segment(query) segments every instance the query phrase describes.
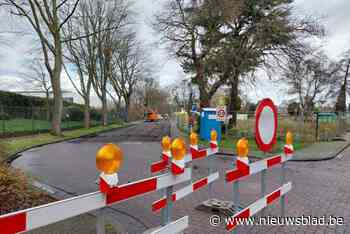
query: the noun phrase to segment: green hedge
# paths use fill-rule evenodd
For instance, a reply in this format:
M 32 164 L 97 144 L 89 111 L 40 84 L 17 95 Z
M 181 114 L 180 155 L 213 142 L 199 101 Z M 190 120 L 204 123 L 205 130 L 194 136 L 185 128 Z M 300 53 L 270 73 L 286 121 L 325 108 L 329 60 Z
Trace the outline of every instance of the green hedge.
M 27 96 L 11 92 L 4 91 L 0 91 L 0 105 L 10 107 L 26 107 L 28 108 L 32 106 L 37 107 L 43 107 L 43 109 L 46 105 L 46 99 L 41 97 L 39 97 Z M 63 101 L 64 106 L 72 106 L 83 107 L 83 105 L 64 101 L 64 103 Z M 50 99 L 50 105 L 54 104 L 52 103 L 53 99 Z

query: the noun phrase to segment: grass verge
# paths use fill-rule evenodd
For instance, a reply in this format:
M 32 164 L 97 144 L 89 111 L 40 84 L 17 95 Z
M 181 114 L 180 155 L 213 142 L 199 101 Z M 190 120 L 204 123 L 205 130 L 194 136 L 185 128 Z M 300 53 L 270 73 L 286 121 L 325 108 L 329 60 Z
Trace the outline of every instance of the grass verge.
M 84 136 L 118 128 L 124 126 L 123 124 L 113 124 L 108 126 L 100 126 L 94 127 L 87 129 L 81 129 L 64 131 L 62 136 L 54 136 L 49 133 L 39 134 L 27 136 L 0 139 L 0 145 L 3 150 L 2 157 L 0 157 L 0 161 L 6 160 L 8 156 L 12 155 L 25 149 L 38 145 L 57 142 L 64 140 L 67 140 Z

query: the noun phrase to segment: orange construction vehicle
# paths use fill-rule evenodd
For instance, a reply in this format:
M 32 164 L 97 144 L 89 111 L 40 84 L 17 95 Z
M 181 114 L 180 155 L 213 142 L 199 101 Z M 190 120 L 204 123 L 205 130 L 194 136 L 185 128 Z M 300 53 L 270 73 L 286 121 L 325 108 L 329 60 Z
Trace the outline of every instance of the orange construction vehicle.
M 145 121 L 149 122 L 153 122 L 161 120 L 160 119 L 159 114 L 156 114 L 158 113 L 152 110 L 150 110 L 146 112 L 145 117 Z

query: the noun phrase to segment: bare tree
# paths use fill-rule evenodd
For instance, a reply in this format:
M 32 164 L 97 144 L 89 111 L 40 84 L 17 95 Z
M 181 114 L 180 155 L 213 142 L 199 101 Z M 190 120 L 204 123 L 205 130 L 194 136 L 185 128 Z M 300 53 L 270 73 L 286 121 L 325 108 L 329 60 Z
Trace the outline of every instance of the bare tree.
M 301 112 L 304 117 L 308 118 L 312 112 L 317 101 L 319 101 L 325 98 L 325 93 L 329 84 L 332 75 L 329 71 L 329 62 L 327 57 L 322 52 L 318 52 L 311 55 L 306 56 L 298 60 L 290 59 L 287 68 L 284 73 L 284 77 L 280 80 L 285 80 L 289 87 L 288 93 L 292 95 L 296 95 L 300 106 Z
M 115 52 L 114 42 L 118 40 L 119 33 L 122 27 L 123 27 L 127 24 L 128 8 L 129 7 L 124 0 L 109 1 L 97 0 L 87 0 L 81 10 L 81 14 L 79 20 L 82 25 L 84 35 L 90 35 L 87 37 L 78 37 L 75 39 L 80 40 L 84 39 L 84 45 L 87 49 L 86 57 L 88 61 L 86 61 L 88 75 L 94 90 L 102 104 L 103 120 L 103 124 L 107 126 L 107 115 L 108 111 L 107 109 L 108 81 L 111 77 L 112 71 L 112 59 Z
M 348 50 L 348 51 L 344 53 L 339 61 L 333 63 L 332 66 L 332 70 L 333 74 L 331 82 L 331 87 L 329 91 L 329 96 L 332 97 L 336 97 L 335 111 L 340 112 L 346 112 L 346 95 L 350 93 L 350 88 L 348 85 L 348 81 L 350 69 L 350 50 Z
M 170 93 L 173 101 L 176 106 L 182 108 L 184 108 L 190 115 L 191 108 L 192 110 L 192 105 L 194 102 L 196 98 L 196 93 L 197 93 L 193 85 L 189 80 L 185 79 L 180 82 L 178 82 L 172 86 Z
M 34 59 L 30 64 L 28 72 L 19 74 L 24 78 L 24 82 L 27 83 L 34 88 L 37 89 L 45 94 L 45 104 L 46 116 L 46 120 L 50 121 L 50 115 L 51 111 L 50 104 L 50 94 L 52 90 L 50 79 L 46 69 L 43 64 L 39 59 Z
M 12 14 L 22 17 L 28 22 L 39 38 L 46 68 L 49 75 L 53 92 L 53 103 L 52 130 L 55 135 L 61 135 L 61 122 L 63 106 L 63 102 L 61 88 L 61 77 L 63 57 L 62 54 L 62 33 L 61 35 L 62 28 L 73 15 L 78 5 L 80 0 L 74 0 L 70 1 L 64 0 L 59 1 L 57 0 L 30 0 L 26 1 L 8 0 L 2 0 L 0 3 L 0 7 L 7 7 Z
M 128 121 L 128 117 L 131 100 L 135 87 L 140 80 L 144 77 L 148 75 L 148 71 L 145 56 L 144 57 L 145 52 L 142 47 L 141 43 L 138 42 L 134 33 L 129 33 L 121 39 L 118 43 L 117 47 L 116 52 L 113 57 L 113 64 L 111 80 L 111 84 L 115 92 L 118 96 L 119 102 L 122 98 L 125 104 L 125 113 L 126 121 Z
M 84 101 L 84 127 L 89 129 L 90 125 L 90 97 L 92 85 L 92 74 L 89 73 L 89 64 L 91 64 L 91 58 L 95 58 L 92 54 L 96 52 L 91 49 L 89 42 L 90 36 L 82 37 L 90 32 L 88 30 L 84 30 L 89 27 L 86 24 L 88 19 L 86 13 L 87 4 L 86 0 L 79 5 L 75 15 L 67 23 L 63 29 L 63 33 L 65 38 L 80 38 L 75 40 L 67 40 L 65 43 L 66 54 L 65 57 L 69 64 L 73 65 L 76 76 L 69 74 L 71 73 L 64 64 L 64 68 L 69 79 L 78 94 Z

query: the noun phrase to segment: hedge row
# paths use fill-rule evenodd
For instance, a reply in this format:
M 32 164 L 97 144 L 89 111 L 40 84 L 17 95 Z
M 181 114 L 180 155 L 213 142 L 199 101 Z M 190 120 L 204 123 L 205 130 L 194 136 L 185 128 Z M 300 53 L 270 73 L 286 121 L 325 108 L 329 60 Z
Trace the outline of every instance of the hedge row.
M 15 107 L 24 107 L 29 108 L 33 106 L 34 107 L 45 107 L 46 99 L 41 97 L 39 97 L 27 96 L 11 92 L 1 91 L 0 92 L 0 106 Z M 84 107 L 82 105 L 74 103 L 65 102 L 64 100 L 64 106 L 68 106 L 72 105 L 80 107 Z M 53 100 L 51 98 L 50 100 L 50 104 L 52 104 Z

